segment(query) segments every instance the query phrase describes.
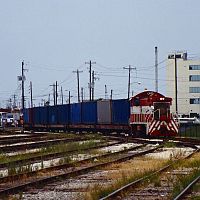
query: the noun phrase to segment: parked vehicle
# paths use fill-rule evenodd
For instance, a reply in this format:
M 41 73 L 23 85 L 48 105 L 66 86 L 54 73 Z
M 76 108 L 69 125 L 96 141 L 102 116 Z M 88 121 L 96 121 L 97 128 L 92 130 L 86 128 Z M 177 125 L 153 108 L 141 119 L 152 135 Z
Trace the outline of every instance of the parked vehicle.
M 179 117 L 178 119 L 181 125 L 182 124 L 200 124 L 200 120 L 198 118 L 194 117 Z

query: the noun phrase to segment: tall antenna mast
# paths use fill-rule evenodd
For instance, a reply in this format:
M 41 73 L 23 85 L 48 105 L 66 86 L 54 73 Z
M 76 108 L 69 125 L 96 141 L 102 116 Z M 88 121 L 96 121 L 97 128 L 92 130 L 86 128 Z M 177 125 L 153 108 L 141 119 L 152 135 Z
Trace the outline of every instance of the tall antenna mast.
M 158 51 L 156 46 L 155 49 L 155 91 L 158 92 Z

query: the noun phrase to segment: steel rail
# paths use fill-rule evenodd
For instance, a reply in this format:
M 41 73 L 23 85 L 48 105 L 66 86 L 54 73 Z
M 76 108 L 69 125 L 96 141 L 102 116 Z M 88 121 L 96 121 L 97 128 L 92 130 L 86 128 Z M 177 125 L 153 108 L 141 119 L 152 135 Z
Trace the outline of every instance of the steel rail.
M 50 135 L 48 136 L 44 135 L 46 136 L 40 136 L 28 137 L 30 136 L 19 138 L 20 137 L 15 137 L 12 139 L 8 138 L 5 140 L 1 140 L 0 138 L 0 145 L 7 145 L 26 142 L 30 142 L 43 141 L 47 140 L 60 139 L 66 139 L 68 138 L 67 137 L 52 135 L 51 137 Z M 69 138 L 67 139 L 72 139 L 73 138 Z
M 142 182 L 149 178 L 150 178 L 155 175 L 165 171 L 165 170 L 169 169 L 172 165 L 181 160 L 183 160 L 181 159 L 177 159 L 179 160 L 176 160 L 160 169 L 154 172 L 149 175 L 145 176 L 130 183 L 114 191 L 106 196 L 102 198 L 99 199 L 101 200 L 105 200 L 114 199 L 121 196 L 122 192 L 126 191 L 137 185 Z M 183 159 L 187 159 L 194 155 L 195 153 L 199 152 L 200 149 L 198 149 L 196 150 L 189 155 L 184 158 Z
M 62 164 L 54 166 L 49 167 L 35 171 L 22 173 L 14 175 L 2 177 L 0 177 L 0 183 L 11 180 L 15 180 L 20 178 L 26 175 L 26 177 L 29 177 L 35 175 L 40 172 L 46 172 L 50 171 L 57 170 L 65 168 L 74 166 L 75 165 L 84 163 L 95 160 L 96 159 L 104 159 L 112 155 L 112 156 L 127 152 L 128 151 L 136 150 L 145 146 L 146 145 L 141 145 L 139 146 L 133 147 L 129 149 L 124 149 L 126 150 L 119 151 L 112 153 L 107 153 L 102 155 L 96 156 L 78 161 L 77 161 L 70 163 Z
M 193 186 L 194 185 L 200 180 L 200 176 L 199 176 L 196 178 L 182 190 L 174 199 L 175 200 L 179 200 L 183 198 L 186 194 L 188 191 L 189 193 L 189 191 Z
M 43 137 L 47 135 L 41 135 L 39 136 L 40 135 L 29 134 L 31 135 L 27 134 L 19 135 L 18 134 L 14 135 L 12 134 L 11 136 L 7 135 L 1 135 L 0 133 L 0 141 L 4 141 L 9 139 L 10 140 L 21 139 L 28 138 Z
M 195 144 L 200 144 L 200 139 L 198 138 L 194 138 L 180 137 L 176 137 L 172 139 L 175 140 L 186 142 L 189 142 Z
M 116 142 L 109 145 L 107 144 L 103 144 L 97 145 L 94 147 L 81 148 L 77 150 L 78 149 L 74 150 L 63 151 L 61 152 L 49 153 L 42 155 L 38 155 L 37 151 L 36 153 L 31 153 L 32 156 L 29 158 L 22 159 L 8 162 L 0 163 L 0 168 L 3 168 L 11 166 L 19 165 L 23 164 L 24 165 L 31 164 L 35 162 L 44 161 L 48 159 L 55 158 L 61 156 L 65 156 L 67 154 L 76 152 L 80 150 L 86 151 L 87 150 L 106 147 L 109 146 L 118 145 L 116 144 L 120 144 L 123 142 Z M 14 155 L 13 157 L 15 157 Z
M 61 179 L 66 178 L 77 176 L 89 172 L 98 168 L 104 167 L 114 163 L 124 162 L 125 161 L 133 158 L 136 157 L 144 155 L 148 153 L 150 153 L 162 147 L 163 146 L 158 146 L 154 148 L 152 148 L 152 149 L 137 153 L 134 153 L 130 155 L 125 155 L 119 158 L 117 158 L 111 161 L 99 163 L 88 167 L 83 167 L 80 169 L 74 169 L 73 171 L 65 173 L 61 173 L 61 174 L 42 178 L 24 183 L 14 186 L 5 189 L 1 189 L 0 191 L 0 195 L 6 195 L 16 193 L 21 190 L 31 186 L 37 186 L 40 184 L 44 185 L 45 184 L 49 183 L 54 182 Z
M 19 150 L 22 150 L 27 149 L 25 150 L 36 148 L 43 147 L 47 145 L 52 145 L 57 144 L 62 142 L 66 143 L 76 141 L 83 141 L 87 139 L 81 138 L 76 138 L 72 139 L 66 138 L 64 139 L 54 139 L 46 141 L 32 142 L 34 143 L 21 144 L 9 146 L 10 145 L 0 147 L 0 151 L 6 153 Z

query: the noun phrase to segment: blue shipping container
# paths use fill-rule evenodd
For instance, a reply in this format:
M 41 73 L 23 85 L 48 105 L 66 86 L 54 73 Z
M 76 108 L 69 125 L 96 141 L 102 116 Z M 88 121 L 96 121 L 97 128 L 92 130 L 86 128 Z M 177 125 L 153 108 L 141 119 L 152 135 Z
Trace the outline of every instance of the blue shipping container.
M 118 100 L 112 100 L 112 123 L 115 124 L 122 124 L 127 125 L 129 121 L 130 113 L 130 104 L 128 100 L 126 99 L 120 99 Z
M 47 124 L 48 120 L 48 107 L 34 107 L 33 110 L 33 123 L 36 124 Z
M 83 102 L 82 105 L 82 123 L 85 124 L 97 124 L 97 102 L 95 101 L 91 102 Z
M 64 104 L 66 105 L 59 105 L 57 106 L 58 120 L 58 124 L 68 124 L 69 122 L 69 104 Z
M 36 124 L 40 124 L 41 123 L 40 116 L 40 107 L 34 107 L 33 110 L 33 123 Z
M 31 109 L 24 109 L 23 112 L 23 119 L 25 124 L 29 123 L 30 122 L 29 119 L 30 121 L 29 116 L 29 110 Z
M 48 109 L 49 107 L 48 116 L 48 123 L 52 125 L 54 125 L 58 123 L 58 111 L 57 106 L 49 106 Z
M 81 122 L 81 103 L 73 103 L 75 104 L 70 104 L 70 114 L 71 112 L 70 119 L 70 123 L 73 124 L 80 124 Z
M 41 107 L 40 110 L 40 114 L 41 124 L 48 124 L 48 107 Z

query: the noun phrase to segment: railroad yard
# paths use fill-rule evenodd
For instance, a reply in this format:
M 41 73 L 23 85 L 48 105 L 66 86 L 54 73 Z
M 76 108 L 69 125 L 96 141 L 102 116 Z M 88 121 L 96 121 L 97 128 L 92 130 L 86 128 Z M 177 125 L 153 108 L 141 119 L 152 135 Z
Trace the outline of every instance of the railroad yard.
M 50 1 L 23 0 L 19 1 L 2 1 L 0 6 L 1 69 L 0 100 L 0 200 L 200 200 L 200 66 L 199 37 L 200 33 L 198 25 L 200 1 L 196 0 L 191 1 L 175 0 L 162 1 L 148 0 L 109 1 L 103 0 Z
M 150 139 L 127 137 L 117 135 L 113 136 L 104 135 L 100 133 L 76 133 L 32 132 L 8 131 L 6 132 L 2 131 L 0 135 L 0 147 L 1 151 L 0 162 L 0 199 L 8 199 L 12 200 L 21 199 L 27 200 L 36 199 L 78 199 L 127 199 L 195 199 L 200 197 L 200 182 L 199 178 L 200 174 L 200 151 L 199 139 L 178 138 L 168 139 Z

